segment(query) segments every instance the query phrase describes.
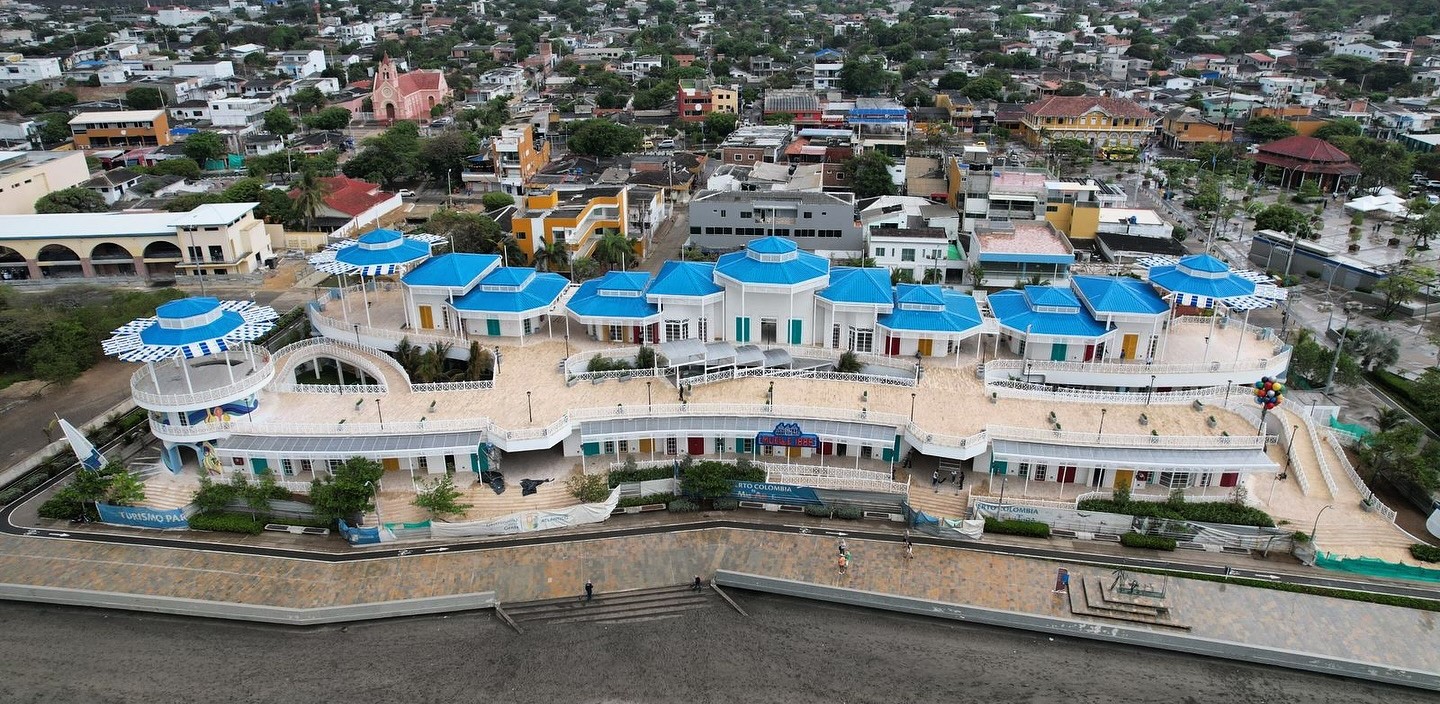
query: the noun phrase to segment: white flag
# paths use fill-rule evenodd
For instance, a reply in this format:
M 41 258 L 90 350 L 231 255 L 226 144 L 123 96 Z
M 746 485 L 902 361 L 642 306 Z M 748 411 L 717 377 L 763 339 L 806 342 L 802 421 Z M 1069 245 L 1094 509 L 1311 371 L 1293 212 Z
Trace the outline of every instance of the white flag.
M 104 457 L 84 435 L 65 420 L 60 418 L 59 423 L 75 454 L 84 468 L 93 471 L 101 469 L 106 462 Z

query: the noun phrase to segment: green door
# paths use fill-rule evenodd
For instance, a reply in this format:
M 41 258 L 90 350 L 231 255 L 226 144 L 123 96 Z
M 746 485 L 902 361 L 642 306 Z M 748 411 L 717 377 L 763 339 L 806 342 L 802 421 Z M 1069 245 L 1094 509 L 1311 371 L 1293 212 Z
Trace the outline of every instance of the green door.
M 268 470 L 268 461 L 264 458 L 257 457 L 251 459 L 252 472 L 257 475 L 265 474 Z
M 750 319 L 747 317 L 737 317 L 735 320 L 735 340 L 738 342 L 749 342 L 750 338 Z
M 498 336 L 501 334 L 500 323 L 499 319 L 487 319 L 486 322 L 487 335 L 492 336 Z
M 992 459 L 990 468 L 991 474 L 998 474 L 1002 475 L 1007 474 L 1007 460 Z
M 1066 359 L 1067 351 L 1067 345 L 1063 343 L 1052 343 L 1051 352 L 1051 361 L 1063 361 Z
M 599 454 L 600 450 L 600 442 L 588 442 L 582 444 L 582 452 L 584 456 L 593 456 Z
M 791 319 L 790 326 L 789 343 L 793 345 L 798 345 L 802 344 L 802 329 L 803 321 L 800 319 Z

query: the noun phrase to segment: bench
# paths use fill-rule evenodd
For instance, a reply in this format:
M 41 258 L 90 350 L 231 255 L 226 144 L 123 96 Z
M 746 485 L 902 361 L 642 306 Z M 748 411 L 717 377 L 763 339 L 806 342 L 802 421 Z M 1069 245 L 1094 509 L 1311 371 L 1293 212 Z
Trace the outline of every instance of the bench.
M 264 526 L 264 531 L 279 532 L 283 532 L 296 535 L 319 535 L 324 536 L 330 534 L 330 529 L 313 527 L 282 524 L 269 523 Z

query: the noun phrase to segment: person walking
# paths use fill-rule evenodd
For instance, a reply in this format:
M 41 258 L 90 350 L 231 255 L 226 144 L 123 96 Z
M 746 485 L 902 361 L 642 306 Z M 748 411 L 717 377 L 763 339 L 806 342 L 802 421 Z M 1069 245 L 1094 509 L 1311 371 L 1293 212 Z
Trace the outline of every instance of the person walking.
M 838 551 L 840 555 L 848 555 L 848 547 L 843 537 L 838 544 Z
M 938 469 L 933 471 L 932 472 L 932 488 L 938 487 L 939 479 L 939 474 Z
M 589 580 L 587 580 L 584 585 L 585 596 L 584 599 L 586 602 L 593 600 L 593 589 L 594 591 L 593 583 Z
M 964 487 L 965 475 L 961 474 L 962 475 L 958 475 L 958 482 L 957 487 L 962 490 Z
M 696 575 L 692 583 L 691 588 L 692 591 L 702 591 L 702 581 L 700 576 Z
M 837 573 L 841 575 L 847 574 L 848 560 L 844 554 L 841 554 L 838 559 L 838 566 Z
M 952 469 L 950 472 L 950 480 L 952 483 L 952 485 L 960 486 L 960 481 L 958 477 L 958 470 Z
M 907 559 L 914 559 L 913 550 L 913 544 L 907 540 L 904 544 L 905 555 Z

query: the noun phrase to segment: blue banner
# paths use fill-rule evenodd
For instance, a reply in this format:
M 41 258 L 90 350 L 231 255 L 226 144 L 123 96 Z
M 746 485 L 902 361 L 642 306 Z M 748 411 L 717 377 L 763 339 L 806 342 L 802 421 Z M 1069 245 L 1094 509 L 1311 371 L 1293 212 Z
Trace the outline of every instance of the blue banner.
M 174 528 L 188 528 L 188 520 L 185 509 L 157 509 L 141 507 L 128 507 L 97 503 L 97 507 L 101 522 L 126 526 L 167 529 Z
M 808 487 L 758 482 L 732 482 L 732 498 L 743 500 L 794 505 L 818 505 L 822 503 L 813 489 Z

